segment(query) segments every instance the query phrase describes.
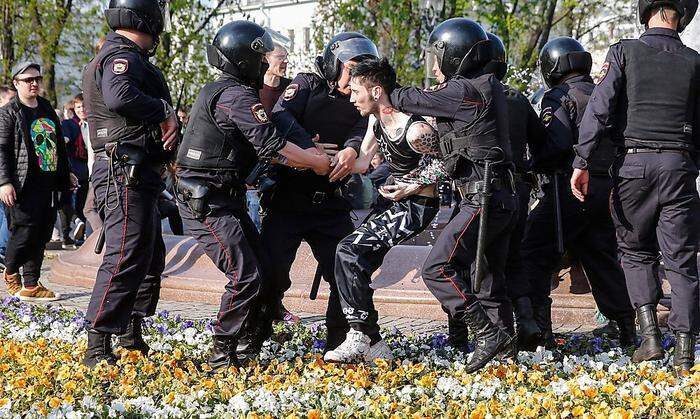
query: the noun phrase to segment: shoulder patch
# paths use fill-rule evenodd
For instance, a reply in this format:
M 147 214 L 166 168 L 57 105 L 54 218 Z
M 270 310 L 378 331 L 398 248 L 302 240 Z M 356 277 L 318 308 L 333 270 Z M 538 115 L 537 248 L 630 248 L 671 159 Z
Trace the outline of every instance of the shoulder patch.
M 595 82 L 596 85 L 601 83 L 606 77 L 609 71 L 610 66 L 610 62 L 606 61 L 602 66 L 601 69 L 596 77 Z
M 118 75 L 126 73 L 128 69 L 129 64 L 128 60 L 124 59 L 114 59 L 112 69 L 113 73 Z
M 424 91 L 429 92 L 433 92 L 441 90 L 447 86 L 447 82 L 443 82 L 436 85 L 430 86 L 428 88 L 424 89 Z
M 553 110 L 551 107 L 547 107 L 542 110 L 541 116 L 541 120 L 545 127 L 549 126 L 553 119 Z
M 269 123 L 269 119 L 267 115 L 263 105 L 260 103 L 258 103 L 251 106 L 251 110 L 252 114 L 256 121 L 260 122 L 258 123 L 264 124 Z
M 298 92 L 299 86 L 297 83 L 293 83 L 288 86 L 285 90 L 283 94 L 283 100 L 290 100 L 294 98 Z

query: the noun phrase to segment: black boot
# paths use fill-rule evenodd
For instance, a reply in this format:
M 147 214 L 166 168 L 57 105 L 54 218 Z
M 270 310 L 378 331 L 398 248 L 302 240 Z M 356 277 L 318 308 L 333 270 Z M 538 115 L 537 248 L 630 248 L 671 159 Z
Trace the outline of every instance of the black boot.
M 144 340 L 142 334 L 142 317 L 137 316 L 133 316 L 130 321 L 124 334 L 119 336 L 118 342 L 118 346 L 131 351 L 132 350 L 140 351 L 144 356 L 144 357 L 148 355 L 150 348 Z
M 82 363 L 90 368 L 93 368 L 102 361 L 106 361 L 107 365 L 116 365 L 116 358 L 112 352 L 111 343 L 111 334 L 99 332 L 93 329 L 88 329 L 88 344 L 85 356 Z
M 636 327 L 635 323 L 634 318 L 627 317 L 627 318 L 616 320 L 616 322 L 619 332 L 619 340 L 621 348 L 626 348 L 631 347 L 636 345 Z
M 664 351 L 661 344 L 661 334 L 658 324 L 655 304 L 648 304 L 637 308 L 636 313 L 640 328 L 641 338 L 642 340 L 640 345 L 634 353 L 631 360 L 636 363 L 644 361 L 659 360 L 664 358 Z
M 464 321 L 458 320 L 451 316 L 448 316 L 448 344 L 453 348 L 465 354 L 468 352 L 468 326 Z
M 238 367 L 239 365 L 236 353 L 237 344 L 236 339 L 230 336 L 213 335 L 213 345 L 207 363 L 212 370 L 214 372 L 222 368 L 228 368 L 233 366 Z
M 475 336 L 475 347 L 471 359 L 468 361 L 465 369 L 467 373 L 472 373 L 482 368 L 491 360 L 495 357 L 508 349 L 513 337 L 508 335 L 505 331 L 494 325 L 488 317 L 484 309 L 480 303 L 476 302 L 469 306 L 466 313 L 465 322 Z
M 688 372 L 692 369 L 695 363 L 695 357 L 694 353 L 695 343 L 695 337 L 692 333 L 680 332 L 676 332 L 675 336 L 676 342 L 674 351 L 673 362 L 674 368 L 679 376 L 683 374 L 683 373 Z
M 519 349 L 527 351 L 534 351 L 542 338 L 541 332 L 535 319 L 531 301 L 529 297 L 525 296 L 513 301 L 513 305 L 517 328 L 517 344 Z
M 553 350 L 556 346 L 556 342 L 555 342 L 552 328 L 551 311 L 551 303 L 543 305 L 533 306 L 533 317 L 539 328 L 541 336 L 541 340 L 540 344 L 544 346 L 546 349 Z
M 271 320 L 261 320 L 256 326 L 244 331 L 242 335 L 238 340 L 236 351 L 238 361 L 242 365 L 255 360 L 259 355 L 262 349 L 263 343 L 272 336 L 273 329 Z

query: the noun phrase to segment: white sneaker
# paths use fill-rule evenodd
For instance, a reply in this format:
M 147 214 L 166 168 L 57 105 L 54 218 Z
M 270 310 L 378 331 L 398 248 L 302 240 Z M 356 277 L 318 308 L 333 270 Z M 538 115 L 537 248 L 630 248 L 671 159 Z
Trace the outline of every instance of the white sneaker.
M 72 235 L 73 235 L 73 239 L 77 241 L 83 241 L 84 239 L 84 235 L 86 227 L 86 225 L 83 221 L 79 220 L 78 221 L 75 226 Z
M 382 340 L 376 343 L 370 347 L 368 352 L 365 357 L 367 362 L 372 362 L 377 359 L 381 359 L 385 360 L 390 361 L 394 359 L 393 354 L 386 341 Z
M 335 349 L 326 353 L 324 356 L 324 361 L 338 363 L 361 363 L 366 361 L 366 357 L 370 354 L 370 338 L 366 335 L 359 331 L 352 329 L 347 333 L 345 341 Z

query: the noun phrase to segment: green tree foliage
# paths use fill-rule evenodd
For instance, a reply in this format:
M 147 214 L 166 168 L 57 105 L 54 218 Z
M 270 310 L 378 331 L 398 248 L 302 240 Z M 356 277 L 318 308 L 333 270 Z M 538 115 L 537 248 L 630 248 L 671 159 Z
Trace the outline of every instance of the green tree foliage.
M 552 37 L 565 35 L 583 39 L 589 49 L 599 49 L 621 37 L 631 35 L 635 28 L 632 23 L 636 18 L 628 1 L 618 0 L 455 0 L 451 1 L 405 0 L 364 1 L 358 0 L 320 0 L 315 25 L 317 46 L 321 47 L 333 34 L 341 30 L 357 30 L 378 41 L 381 52 L 388 57 L 396 67 L 400 80 L 404 83 L 420 84 L 426 73 L 424 51 L 429 33 L 436 24 L 448 18 L 460 16 L 471 18 L 479 22 L 487 29 L 502 38 L 506 47 L 510 66 L 511 82 L 524 89 L 531 82 L 540 49 Z

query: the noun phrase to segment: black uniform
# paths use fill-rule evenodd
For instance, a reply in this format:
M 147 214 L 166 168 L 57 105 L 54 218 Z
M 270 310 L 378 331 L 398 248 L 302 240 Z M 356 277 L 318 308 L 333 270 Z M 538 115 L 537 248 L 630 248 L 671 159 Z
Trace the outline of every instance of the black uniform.
M 511 164 L 511 153 L 508 138 L 507 110 L 502 85 L 491 73 L 469 79 L 457 75 L 430 89 L 422 90 L 410 87 L 396 89 L 391 95 L 392 105 L 404 112 L 436 117 L 437 126 L 441 139 L 441 150 L 453 137 L 456 151 L 463 147 L 456 144 L 458 140 L 467 141 L 467 149 L 476 153 L 471 157 L 477 160 L 482 157 L 478 152 L 496 147 L 503 150 L 503 160 L 494 170 L 498 183 L 494 184 L 491 198 L 486 253 L 488 272 L 484 279 L 480 294 L 474 295 L 470 279 L 476 254 L 480 206 L 474 183 L 482 178 L 484 166 L 442 150 L 446 165 L 462 192 L 463 197 L 459 211 L 445 227 L 433 247 L 422 270 L 422 277 L 426 285 L 441 303 L 445 310 L 456 319 L 465 319 L 467 307 L 478 300 L 494 323 L 503 325 L 506 300 L 504 273 L 510 235 L 516 220 L 517 200 L 513 193 L 508 174 Z
M 522 260 L 520 250 L 521 243 L 524 233 L 528 213 L 530 197 L 535 181 L 529 171 L 528 150 L 535 153 L 542 147 L 547 134 L 537 114 L 525 96 L 514 88 L 504 85 L 508 113 L 509 131 L 513 162 L 515 169 L 515 191 L 518 198 L 517 220 L 511 236 L 506 267 L 507 292 L 510 300 L 514 301 L 523 296 L 530 296 L 529 283 L 519 280 L 520 278 L 517 274 L 522 268 Z
M 101 51 L 87 66 L 83 76 L 83 89 L 90 132 L 91 144 L 96 154 L 91 178 L 99 211 L 104 214 L 105 243 L 104 258 L 98 271 L 86 317 L 94 330 L 105 333 L 123 333 L 131 315 L 142 317 L 154 314 L 159 296 L 161 275 L 164 268 L 165 251 L 157 208 L 157 199 L 164 186 L 159 173 L 164 159 L 159 123 L 165 120 L 171 99 L 167 84 L 160 70 L 149 62 L 145 52 L 134 43 L 123 36 L 110 32 Z M 145 162 L 138 168 L 138 184 L 126 186 L 126 169 L 116 162 L 111 163 L 104 148 L 110 143 L 119 143 L 121 147 L 130 147 L 133 152 L 146 153 Z
M 330 294 L 326 317 L 326 324 L 329 330 L 329 349 L 342 342 L 349 327 L 342 313 L 334 275 L 335 249 L 340 241 L 355 229 L 350 217 L 350 206 L 339 194 L 340 183 L 330 183 L 327 176 L 319 176 L 310 171 L 299 171 L 282 167 L 278 171 L 278 186 L 260 202 L 267 211 L 262 222 L 261 235 L 269 257 L 275 262 L 271 266 L 271 273 L 274 289 L 271 297 L 281 301 L 284 293 L 291 285 L 289 273 L 302 239 L 308 243 L 319 265 L 324 278 L 330 285 Z M 367 127 L 367 118 L 363 118 L 346 96 L 330 89 L 326 80 L 315 74 L 301 73 L 294 78 L 273 109 L 272 118 L 280 132 L 302 148 L 313 147 L 312 137 L 319 133 L 321 142 L 337 144 L 340 150 L 350 146 L 358 152 Z
M 247 213 L 245 202 L 245 180 L 259 156 L 270 159 L 287 143 L 270 122 L 261 103 L 256 89 L 244 85 L 225 73 L 217 80 L 204 86 L 194 106 L 177 158 L 178 167 L 177 172 L 180 185 L 198 183 L 210 189 L 206 199 L 208 205 L 203 214 L 191 205 L 192 201 L 180 202 L 179 208 L 187 234 L 192 235 L 202 246 L 205 252 L 229 280 L 221 300 L 221 305 L 214 327 L 214 335 L 238 337 L 243 326 L 256 314 L 257 298 L 264 278 L 263 267 L 270 266 L 262 248 L 257 230 Z
M 548 161 L 547 167 L 543 169 L 551 176 L 560 176 L 559 188 L 564 246 L 579 259 L 592 289 L 593 296 L 601 312 L 607 317 L 614 320 L 631 319 L 634 315 L 627 295 L 623 272 L 617 259 L 613 227 L 608 204 L 611 182 L 608 170 L 614 155 L 610 140 L 606 139 L 592 164 L 589 196 L 584 204 L 577 201 L 571 192 L 568 180 L 570 176 L 570 163 L 573 158 L 573 148 L 578 138 L 578 127 L 594 85 L 590 76 L 575 76 L 545 92 L 542 104 L 541 119 L 549 134 L 548 147 L 543 152 L 548 154 L 548 160 L 537 154 L 532 158 L 541 162 Z M 521 250 L 523 268 L 515 274 L 519 277 L 518 282 L 529 283 L 532 288 L 530 296 L 534 307 L 550 307 L 551 276 L 558 266 L 561 256 L 556 249 L 555 198 L 554 183 L 550 182 L 542 187 L 544 195 L 529 215 Z
M 612 211 L 630 298 L 635 308 L 658 302 L 662 295 L 658 272 L 660 250 L 663 259 L 666 276 L 672 287 L 672 311 L 668 323 L 673 331 L 697 333 L 699 329 L 697 252 L 699 235 L 697 218 L 700 210 L 695 181 L 699 173 L 694 159 L 700 142 L 700 97 L 698 90 L 700 75 L 700 59 L 697 53 L 683 45 L 676 31 L 659 28 L 648 29 L 638 40 L 624 40 L 612 46 L 581 124 L 580 137 L 574 168 L 590 168 L 590 159 L 602 139 L 609 135 L 609 126 L 615 144 L 622 150 L 613 167 Z
M 371 276 L 381 265 L 385 256 L 392 247 L 414 237 L 425 229 L 431 222 L 439 210 L 439 201 L 437 197 L 414 195 L 397 202 L 392 202 L 390 207 L 367 220 L 351 234 L 343 239 L 337 247 L 335 266 L 335 273 L 343 311 L 349 323 L 367 335 L 375 342 L 380 340 L 378 321 L 378 314 L 373 305 L 373 290 L 371 286 Z M 412 116 L 407 122 L 402 134 L 399 138 L 390 138 L 378 120 L 374 127 L 375 136 L 393 177 L 399 179 L 419 169 L 419 165 L 422 155 L 414 150 L 405 138 L 411 125 L 424 119 L 418 116 Z

